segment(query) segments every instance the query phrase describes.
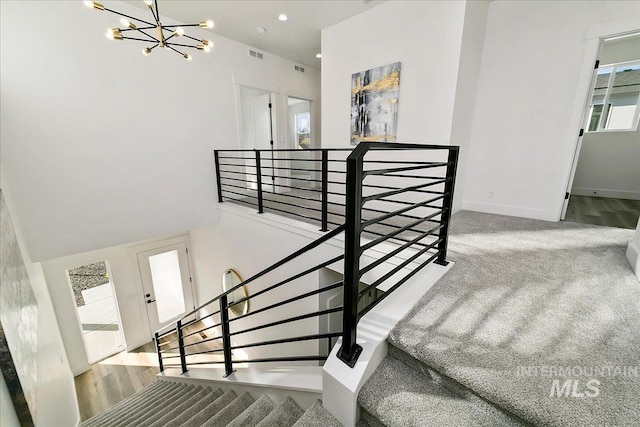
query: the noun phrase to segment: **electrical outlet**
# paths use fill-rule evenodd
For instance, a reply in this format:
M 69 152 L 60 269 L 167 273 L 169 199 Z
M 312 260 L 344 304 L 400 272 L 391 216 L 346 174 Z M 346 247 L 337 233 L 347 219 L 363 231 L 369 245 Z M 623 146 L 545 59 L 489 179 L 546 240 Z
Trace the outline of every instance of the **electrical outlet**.
M 488 199 L 494 199 L 494 191 L 488 191 L 487 196 Z

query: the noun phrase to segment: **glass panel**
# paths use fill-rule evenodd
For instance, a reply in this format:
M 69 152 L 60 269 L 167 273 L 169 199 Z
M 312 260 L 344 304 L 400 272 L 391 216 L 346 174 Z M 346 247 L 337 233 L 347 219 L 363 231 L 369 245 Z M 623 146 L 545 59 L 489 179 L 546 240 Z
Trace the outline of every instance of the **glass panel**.
M 612 88 L 610 93 L 608 105 L 609 107 L 604 129 L 632 129 L 640 93 L 640 64 L 626 66 L 620 66 L 616 70 Z
M 165 322 L 182 314 L 186 311 L 184 299 L 182 281 L 177 250 L 167 252 L 155 255 L 149 257 L 149 261 L 159 321 L 161 323 Z
M 114 291 L 108 272 L 106 262 L 104 261 L 67 270 L 77 307 L 86 349 L 89 361 L 94 362 L 122 350 L 124 346 L 123 338 L 120 327 Z

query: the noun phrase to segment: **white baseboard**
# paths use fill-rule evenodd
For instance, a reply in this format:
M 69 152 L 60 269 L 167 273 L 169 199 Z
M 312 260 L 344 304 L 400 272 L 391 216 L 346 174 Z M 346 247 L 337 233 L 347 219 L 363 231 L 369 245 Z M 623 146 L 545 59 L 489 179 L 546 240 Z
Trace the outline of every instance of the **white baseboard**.
M 467 201 L 462 201 L 462 209 L 472 211 L 495 214 L 518 217 L 528 218 L 556 222 L 559 220 L 551 211 L 547 210 L 528 208 L 495 204 Z
M 588 196 L 625 199 L 634 200 L 640 200 L 640 192 L 632 191 L 614 190 L 608 189 L 586 188 L 576 188 L 574 187 L 571 192 L 572 195 Z
M 640 250 L 635 246 L 633 240 L 629 244 L 626 252 L 626 256 L 631 265 L 631 266 L 635 273 L 636 277 L 640 280 Z
M 79 367 L 73 368 L 72 369 L 72 373 L 74 376 L 74 377 L 86 372 L 90 370 L 92 365 L 88 363 Z

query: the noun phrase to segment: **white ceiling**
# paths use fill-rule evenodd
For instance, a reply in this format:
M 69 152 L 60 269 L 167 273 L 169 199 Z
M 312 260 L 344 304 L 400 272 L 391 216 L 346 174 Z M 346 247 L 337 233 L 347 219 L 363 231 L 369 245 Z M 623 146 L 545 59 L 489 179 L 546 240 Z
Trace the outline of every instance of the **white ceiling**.
M 209 19 L 215 21 L 215 27 L 212 32 L 311 67 L 320 68 L 321 61 L 314 56 L 320 52 L 321 40 L 321 30 L 365 11 L 382 3 L 385 0 L 294 0 L 282 1 L 256 0 L 170 1 L 160 0 L 158 3 L 160 14 L 185 23 L 193 23 Z M 142 0 L 129 0 L 125 2 L 147 9 Z M 285 22 L 278 21 L 278 15 L 285 13 L 289 19 Z M 266 33 L 261 35 L 257 31 L 258 27 L 266 28 Z

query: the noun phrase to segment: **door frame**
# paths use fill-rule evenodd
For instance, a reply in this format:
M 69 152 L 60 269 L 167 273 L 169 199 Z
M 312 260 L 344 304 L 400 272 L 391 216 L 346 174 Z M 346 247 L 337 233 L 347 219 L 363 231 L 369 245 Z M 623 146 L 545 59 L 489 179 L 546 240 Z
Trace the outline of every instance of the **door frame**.
M 193 296 L 194 308 L 198 306 L 198 298 L 196 282 L 194 271 L 192 252 L 189 234 L 182 235 L 153 241 L 130 247 L 128 251 L 136 285 L 136 293 L 141 321 L 149 332 L 148 339 L 152 340 L 156 331 L 152 329 L 148 318 L 145 294 L 138 258 L 138 254 L 167 246 L 184 243 L 187 249 L 187 260 L 190 272 L 191 282 L 190 280 L 191 291 Z M 187 312 L 191 311 L 187 306 Z
M 580 70 L 574 106 L 567 126 L 567 139 L 571 141 L 564 156 L 564 166 L 560 169 L 563 176 L 558 183 L 558 200 L 562 201 L 557 205 L 555 215 L 558 220 L 563 220 L 565 216 L 567 207 L 569 202 L 582 142 L 579 129 L 584 129 L 587 118 L 587 112 L 595 82 L 594 77 L 597 73 L 594 67 L 600 51 L 600 47 L 604 39 L 632 34 L 640 31 L 637 19 L 630 17 L 609 21 L 595 23 L 587 27 L 583 60 Z M 565 197 L 568 192 L 570 197 Z

